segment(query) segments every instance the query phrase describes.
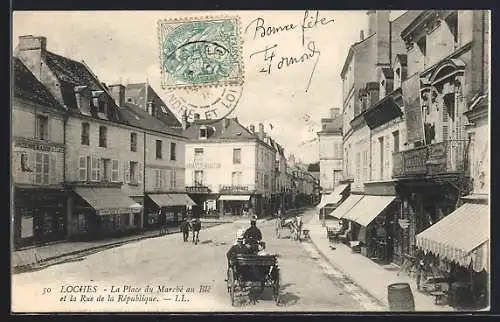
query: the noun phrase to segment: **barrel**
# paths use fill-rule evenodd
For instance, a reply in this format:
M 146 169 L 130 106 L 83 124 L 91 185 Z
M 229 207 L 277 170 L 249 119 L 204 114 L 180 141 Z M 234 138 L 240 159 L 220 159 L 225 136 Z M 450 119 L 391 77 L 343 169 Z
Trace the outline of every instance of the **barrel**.
M 415 311 L 414 297 L 413 296 L 410 285 L 407 283 L 396 283 L 388 286 L 388 297 L 389 309 L 392 311 Z

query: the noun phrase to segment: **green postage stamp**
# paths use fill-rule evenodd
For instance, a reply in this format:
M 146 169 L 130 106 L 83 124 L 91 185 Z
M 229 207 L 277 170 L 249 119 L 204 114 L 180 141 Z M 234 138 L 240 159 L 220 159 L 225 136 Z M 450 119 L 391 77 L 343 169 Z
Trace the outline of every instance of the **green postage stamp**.
M 242 85 L 244 80 L 241 48 L 242 44 L 240 32 L 240 22 L 238 17 L 222 17 L 214 18 L 206 17 L 204 18 L 191 18 L 183 20 L 174 19 L 159 20 L 158 25 L 158 35 L 160 43 L 160 57 L 163 88 L 179 88 L 213 86 Z

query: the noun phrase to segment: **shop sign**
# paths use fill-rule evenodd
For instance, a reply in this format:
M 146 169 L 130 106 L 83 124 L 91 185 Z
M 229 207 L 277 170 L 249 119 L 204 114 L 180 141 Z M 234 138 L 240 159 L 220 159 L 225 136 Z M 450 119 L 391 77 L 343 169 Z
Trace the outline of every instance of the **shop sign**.
M 56 152 L 63 153 L 64 151 L 64 146 L 55 145 L 43 142 L 32 141 L 22 138 L 16 138 L 15 141 L 15 145 L 16 147 L 25 148 L 33 150 L 48 152 Z
M 187 193 L 209 193 L 209 188 L 206 186 L 186 186 L 185 189 Z
M 109 209 L 102 209 L 98 211 L 98 214 L 101 215 L 113 215 L 126 214 L 138 212 L 138 208 L 111 208 Z
M 232 193 L 243 192 L 247 192 L 249 191 L 249 187 L 245 185 L 237 185 L 233 186 L 229 185 L 223 185 L 222 187 L 221 185 L 220 192 L 223 193 Z

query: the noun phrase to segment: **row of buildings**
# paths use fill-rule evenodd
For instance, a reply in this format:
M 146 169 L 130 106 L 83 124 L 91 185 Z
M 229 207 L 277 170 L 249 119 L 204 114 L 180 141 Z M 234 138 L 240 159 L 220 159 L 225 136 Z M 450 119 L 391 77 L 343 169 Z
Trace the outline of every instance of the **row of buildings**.
M 167 214 L 167 220 L 175 222 L 185 215 L 188 208 L 196 215 L 213 210 L 219 214 L 240 214 L 252 208 L 258 215 L 273 211 L 279 207 L 292 208 L 311 202 L 314 180 L 304 165 L 285 155 L 285 149 L 265 133 L 263 125 L 244 127 L 235 117 L 209 122 L 199 119 L 198 114 L 191 120 L 177 118 L 148 83 L 107 85 L 101 82 L 86 64 L 48 51 L 45 37 L 21 36 L 13 57 L 12 136 L 12 217 L 16 247 L 41 241 L 72 238 L 86 238 L 157 227 L 159 210 Z
M 323 130 L 318 134 L 320 139 L 321 187 L 334 192 L 324 198 L 322 206 L 341 191 L 343 202 L 330 214 L 347 222 L 349 239 L 361 245 L 361 251 L 365 256 L 381 258 L 399 264 L 423 257 L 428 265 L 443 275 L 461 272 L 464 276 L 487 275 L 489 271 L 489 112 L 489 16 L 487 11 L 453 10 L 431 11 L 410 11 L 391 21 L 389 11 L 371 11 L 367 13 L 369 22 L 368 33 L 361 31 L 360 40 L 350 47 L 341 74 L 343 85 L 343 105 L 341 111 L 333 108 L 331 117 L 323 120 Z M 334 190 L 340 185 L 342 191 Z

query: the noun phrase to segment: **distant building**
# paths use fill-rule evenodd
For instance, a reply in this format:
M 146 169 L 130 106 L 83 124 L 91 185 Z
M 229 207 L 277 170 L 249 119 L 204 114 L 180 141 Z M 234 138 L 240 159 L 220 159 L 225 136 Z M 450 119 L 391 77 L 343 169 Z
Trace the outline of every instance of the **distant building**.
M 339 108 L 332 108 L 330 111 L 330 117 L 321 119 L 322 126 L 321 130 L 317 133 L 319 140 L 319 163 L 320 175 L 319 180 L 323 192 L 333 191 L 335 187 L 344 179 L 343 172 L 343 153 L 342 122 L 343 118 Z

